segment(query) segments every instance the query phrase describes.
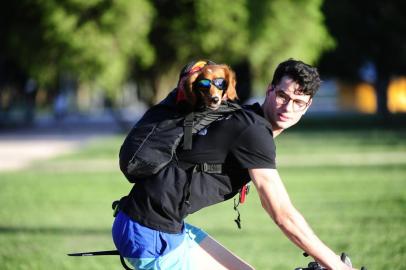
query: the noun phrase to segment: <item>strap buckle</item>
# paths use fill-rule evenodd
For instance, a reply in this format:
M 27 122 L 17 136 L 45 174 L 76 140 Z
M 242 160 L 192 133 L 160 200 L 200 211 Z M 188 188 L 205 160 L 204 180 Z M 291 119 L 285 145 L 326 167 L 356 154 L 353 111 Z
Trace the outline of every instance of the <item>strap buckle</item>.
M 187 127 L 192 127 L 194 122 L 194 121 L 193 117 L 192 119 L 185 118 L 184 121 L 184 126 Z
M 204 164 L 200 164 L 201 168 L 201 171 L 204 172 L 208 172 L 209 170 L 209 164 L 207 163 L 202 163 Z
M 214 163 L 215 164 L 205 163 L 199 163 L 201 164 L 196 164 L 194 167 L 193 172 L 199 172 L 212 173 L 216 173 L 221 174 L 222 172 L 222 164 L 218 164 Z

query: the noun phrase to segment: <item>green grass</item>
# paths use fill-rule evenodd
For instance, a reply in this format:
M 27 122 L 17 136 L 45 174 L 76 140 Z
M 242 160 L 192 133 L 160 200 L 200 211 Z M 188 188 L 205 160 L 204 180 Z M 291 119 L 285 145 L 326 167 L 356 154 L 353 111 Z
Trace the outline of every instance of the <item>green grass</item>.
M 355 265 L 365 264 L 371 269 L 406 269 L 406 130 L 382 130 L 375 128 L 361 130 L 311 131 L 291 130 L 277 138 L 277 146 L 279 170 L 295 205 L 303 214 L 318 236 L 329 246 L 337 252 L 345 251 L 349 253 Z M 51 160 L 36 163 L 25 170 L 17 172 L 0 173 L 0 270 L 35 269 L 43 270 L 52 269 L 120 269 L 120 261 L 114 256 L 76 258 L 65 255 L 72 252 L 114 249 L 110 229 L 113 219 L 111 215 L 111 202 L 128 192 L 130 187 L 118 169 L 117 154 L 123 135 L 91 143 L 79 152 Z M 256 192 L 253 187 L 246 204 L 240 206 L 243 229 L 238 231 L 233 221 L 235 214 L 232 201 L 209 207 L 189 217 L 188 222 L 203 228 L 222 243 L 258 269 L 293 269 L 298 266 L 305 266 L 309 260 L 301 256 L 301 251 L 288 241 L 261 208 Z

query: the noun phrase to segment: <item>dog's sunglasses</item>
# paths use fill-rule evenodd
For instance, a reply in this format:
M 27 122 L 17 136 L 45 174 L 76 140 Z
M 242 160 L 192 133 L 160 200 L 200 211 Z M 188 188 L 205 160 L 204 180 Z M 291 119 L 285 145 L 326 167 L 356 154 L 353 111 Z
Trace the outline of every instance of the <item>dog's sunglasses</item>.
M 213 85 L 218 89 L 223 91 L 227 89 L 227 81 L 223 78 L 217 78 L 212 80 L 208 79 L 202 79 L 195 82 L 195 84 L 196 88 L 203 89 L 210 89 L 211 85 Z

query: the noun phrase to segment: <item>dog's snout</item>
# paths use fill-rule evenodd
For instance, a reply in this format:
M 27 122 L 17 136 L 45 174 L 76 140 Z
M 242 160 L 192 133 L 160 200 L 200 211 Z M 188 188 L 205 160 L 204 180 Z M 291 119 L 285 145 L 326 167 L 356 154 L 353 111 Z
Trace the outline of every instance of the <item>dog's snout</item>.
M 215 103 L 218 103 L 220 99 L 218 98 L 220 97 L 215 96 L 211 98 L 211 101 Z

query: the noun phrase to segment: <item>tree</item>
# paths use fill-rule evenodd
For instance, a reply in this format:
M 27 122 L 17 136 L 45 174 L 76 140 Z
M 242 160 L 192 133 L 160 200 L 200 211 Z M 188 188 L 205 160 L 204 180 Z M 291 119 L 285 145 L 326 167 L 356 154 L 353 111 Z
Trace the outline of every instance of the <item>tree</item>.
M 250 49 L 248 56 L 253 72 L 254 79 L 256 83 L 256 89 L 264 89 L 265 84 L 269 83 L 277 64 L 288 58 L 296 58 L 312 64 L 316 63 L 321 54 L 325 51 L 334 47 L 334 41 L 329 34 L 324 24 L 324 16 L 321 10 L 322 0 L 294 1 L 278 0 L 268 1 L 255 0 L 249 1 L 250 9 Z
M 168 84 L 174 86 L 181 66 L 193 59 L 200 58 L 208 58 L 218 62 L 225 62 L 237 68 L 237 89 L 241 84 L 250 89 L 246 82 L 247 78 L 253 77 L 255 89 L 264 89 L 265 84 L 269 82 L 274 69 L 279 62 L 290 57 L 299 58 L 314 64 L 324 50 L 331 48 L 334 44 L 324 25 L 324 18 L 321 9 L 322 0 L 293 1 L 279 0 L 237 0 L 232 2 L 225 0 L 190 0 L 170 1 L 153 1 L 157 14 L 153 24 L 150 39 L 156 51 L 157 63 L 141 76 L 152 80 L 150 89 L 154 92 L 155 102 L 161 99 L 169 90 Z
M 391 76 L 404 74 L 406 70 L 406 20 L 404 16 L 404 10 L 406 10 L 406 2 L 400 0 L 382 1 L 375 0 L 369 1 L 351 1 L 347 0 L 339 1 L 326 0 L 323 9 L 326 15 L 326 23 L 337 42 L 337 49 L 326 54 L 321 62 L 323 70 L 327 73 L 337 75 L 343 79 L 352 81 L 360 79 L 358 75 L 360 69 L 364 64 L 369 62 L 374 63 L 377 71 L 377 79 L 375 83 L 375 89 L 377 90 L 378 104 L 378 114 L 388 117 L 387 100 L 387 87 Z
M 219 62 L 235 63 L 244 58 L 249 45 L 247 24 L 249 15 L 245 5 L 245 0 L 236 0 L 231 4 L 226 0 L 181 0 L 177 1 L 159 0 L 152 2 L 157 13 L 156 18 L 153 23 L 150 38 L 156 52 L 156 64 L 147 70 L 134 66 L 139 78 L 145 78 L 143 86 L 143 95 L 150 98 L 151 103 L 155 103 L 166 95 L 170 88 L 176 85 L 178 73 L 182 66 L 193 59 L 209 58 Z
M 314 63 L 322 52 L 332 46 L 333 42 L 324 26 L 323 15 L 320 10 L 322 0 L 235 0 L 231 3 L 227 0 L 180 0 L 176 1 L 162 0 L 138 0 L 134 1 L 118 0 L 22 0 L 6 2 L 0 12 L 2 23 L 0 53 L 16 64 L 31 77 L 38 80 L 40 84 L 54 87 L 61 75 L 66 74 L 76 78 L 82 83 L 97 85 L 113 94 L 119 92 L 120 84 L 129 77 L 133 77 L 141 86 L 141 94 L 152 103 L 158 102 L 177 82 L 178 72 L 183 65 L 196 58 L 205 58 L 235 66 L 241 81 L 237 84 L 249 89 L 249 78 L 253 78 L 255 89 L 263 89 L 270 79 L 277 63 L 290 57 L 298 58 Z
M 0 53 L 10 61 L 15 62 L 28 76 L 37 80 L 41 86 L 50 88 L 55 87 L 61 75 L 66 73 L 78 79 L 81 83 L 92 84 L 104 89 L 110 93 L 114 93 L 128 76 L 129 65 L 134 61 L 145 68 L 154 62 L 154 52 L 148 40 L 148 35 L 154 14 L 153 9 L 147 0 L 128 1 L 124 0 L 91 0 L 87 1 L 73 0 L 22 0 L 20 1 L 9 1 L 3 4 L 0 15 L 2 28 L 0 32 L 1 42 Z

